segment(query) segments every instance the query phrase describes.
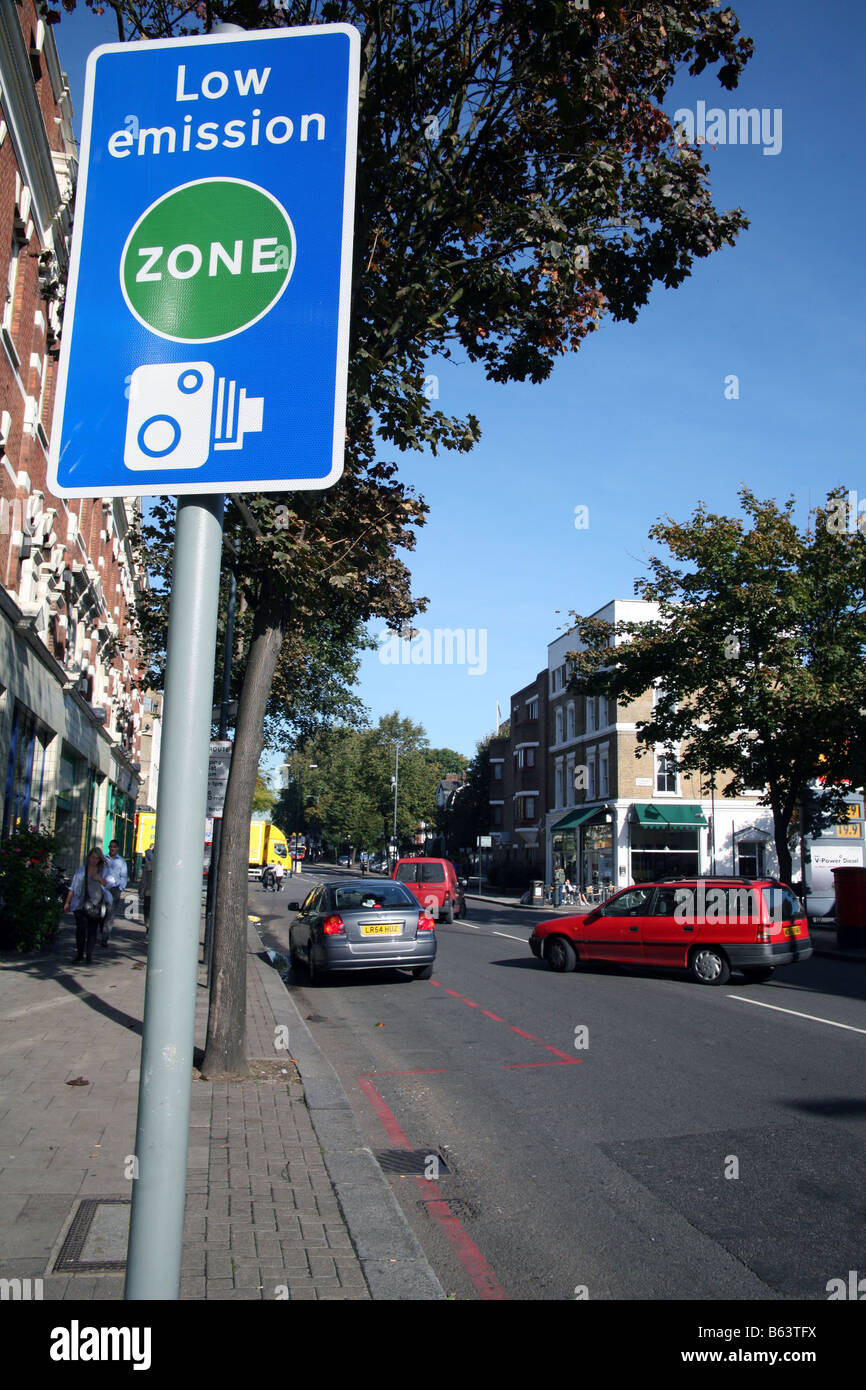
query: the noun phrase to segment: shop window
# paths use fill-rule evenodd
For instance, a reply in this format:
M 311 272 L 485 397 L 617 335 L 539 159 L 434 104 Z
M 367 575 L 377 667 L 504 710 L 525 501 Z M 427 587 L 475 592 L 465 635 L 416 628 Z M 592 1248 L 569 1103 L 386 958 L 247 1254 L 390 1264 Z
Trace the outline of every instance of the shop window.
M 48 745 L 53 735 L 42 727 L 31 712 L 16 702 L 11 733 L 2 834 L 5 839 L 17 829 L 25 826 L 40 827 L 44 819 L 43 797 L 45 789 L 46 759 Z

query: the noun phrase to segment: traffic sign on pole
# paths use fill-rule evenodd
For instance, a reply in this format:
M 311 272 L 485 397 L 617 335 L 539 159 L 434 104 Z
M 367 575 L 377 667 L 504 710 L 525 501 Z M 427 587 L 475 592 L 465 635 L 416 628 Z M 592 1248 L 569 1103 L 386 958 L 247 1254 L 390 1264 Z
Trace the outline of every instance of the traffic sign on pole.
M 354 27 L 336 24 L 102 46 L 88 59 L 79 186 L 50 455 L 50 489 L 60 496 L 177 495 L 328 487 L 341 473 L 344 441 L 360 39 Z
M 211 740 L 208 774 L 207 799 L 207 818 L 221 818 L 223 814 L 233 748 L 232 742 L 227 740 Z

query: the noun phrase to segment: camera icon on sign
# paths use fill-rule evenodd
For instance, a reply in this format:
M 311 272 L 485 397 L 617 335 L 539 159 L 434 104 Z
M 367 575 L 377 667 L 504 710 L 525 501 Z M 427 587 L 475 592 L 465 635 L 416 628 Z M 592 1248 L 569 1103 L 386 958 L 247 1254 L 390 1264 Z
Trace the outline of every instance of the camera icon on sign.
M 129 381 L 129 403 L 124 453 L 124 463 L 130 470 L 192 469 L 204 466 L 212 448 L 239 450 L 243 447 L 244 434 L 262 431 L 264 401 L 262 397 L 248 397 L 244 388 L 237 390 L 237 383 L 217 376 L 211 363 L 199 362 L 145 365 L 135 369 Z

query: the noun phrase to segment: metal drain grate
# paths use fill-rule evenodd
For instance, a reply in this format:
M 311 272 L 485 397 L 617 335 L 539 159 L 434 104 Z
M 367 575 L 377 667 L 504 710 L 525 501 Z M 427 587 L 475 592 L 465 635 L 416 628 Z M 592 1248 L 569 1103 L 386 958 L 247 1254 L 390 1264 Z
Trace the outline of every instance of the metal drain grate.
M 445 1160 L 437 1148 L 431 1147 L 426 1149 L 410 1150 L 393 1149 L 378 1152 L 374 1155 L 383 1171 L 404 1176 L 416 1176 L 436 1178 L 449 1175 L 450 1171 Z M 434 1159 L 436 1168 L 431 1171 Z
M 460 1197 L 446 1197 L 438 1200 L 447 1206 L 449 1214 L 462 1222 L 469 1221 L 478 1218 L 478 1209 L 466 1200 Z M 428 1209 L 437 1199 L 430 1201 L 421 1201 L 417 1204 L 429 1218 L 430 1214 Z
M 56 1273 L 84 1273 L 122 1271 L 126 1266 L 126 1253 L 131 1202 L 126 1198 L 88 1198 L 81 1201 L 52 1270 Z

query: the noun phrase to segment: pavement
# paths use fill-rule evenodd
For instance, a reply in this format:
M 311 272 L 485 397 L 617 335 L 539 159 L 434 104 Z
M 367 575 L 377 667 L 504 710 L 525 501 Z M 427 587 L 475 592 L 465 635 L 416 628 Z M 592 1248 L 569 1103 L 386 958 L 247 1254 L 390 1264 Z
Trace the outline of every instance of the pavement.
M 360 1131 L 337 1075 L 319 1048 L 250 922 L 247 959 L 247 1051 L 254 1080 L 207 1082 L 194 1073 L 180 1299 L 439 1300 L 446 1297 Z M 0 954 L 0 1280 L 42 1280 L 1 1295 L 62 1300 L 122 1300 L 134 1148 L 147 951 L 143 922 L 136 916 L 117 920 L 108 948 L 95 947 L 93 966 L 74 966 L 74 923 L 67 916 L 51 950 L 25 956 Z M 200 968 L 195 1042 L 204 1048 L 207 1013 L 207 988 Z M 137 896 L 130 891 L 128 912 L 137 911 Z

